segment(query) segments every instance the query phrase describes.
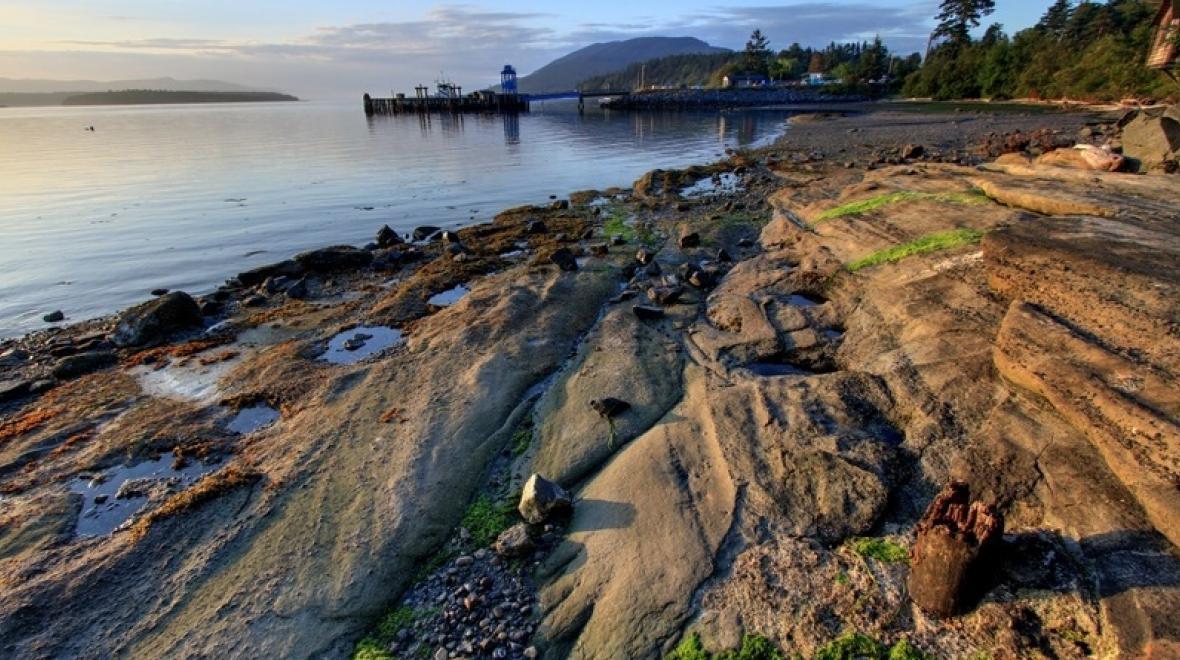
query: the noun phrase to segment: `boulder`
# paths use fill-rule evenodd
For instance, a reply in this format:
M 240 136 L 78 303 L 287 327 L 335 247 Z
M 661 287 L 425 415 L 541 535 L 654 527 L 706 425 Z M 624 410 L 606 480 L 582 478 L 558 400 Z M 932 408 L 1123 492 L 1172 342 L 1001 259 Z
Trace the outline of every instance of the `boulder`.
M 115 364 L 116 360 L 115 354 L 110 351 L 93 351 L 63 358 L 55 366 L 53 370 L 53 376 L 61 380 L 65 380 L 81 376 Z
M 185 292 L 172 292 L 126 310 L 119 315 L 115 330 L 111 336 L 113 343 L 119 347 L 134 347 L 158 344 L 168 340 L 174 333 L 190 329 L 199 328 L 202 324 L 202 313 L 196 302 Z
M 413 230 L 412 237 L 414 241 L 423 241 L 428 239 L 440 232 L 440 228 L 433 226 L 419 226 Z
M 1037 164 L 1048 165 L 1077 169 L 1114 172 L 1120 170 L 1124 167 L 1125 159 L 1108 148 L 1101 148 L 1090 145 L 1077 145 L 1072 148 L 1053 150 L 1035 159 Z
M 1138 162 L 1138 171 L 1143 172 L 1164 167 L 1166 162 L 1170 161 L 1174 162 L 1180 152 L 1180 121 L 1170 116 L 1151 117 L 1142 114 L 1126 125 L 1123 131 L 1122 142 L 1124 155 Z
M 317 249 L 296 255 L 295 261 L 305 269 L 314 272 L 331 272 L 361 268 L 369 265 L 374 257 L 370 252 L 353 246 L 341 245 Z
M 404 242 L 395 230 L 386 225 L 376 233 L 376 243 L 379 248 L 386 248 L 401 244 Z
M 546 479 L 538 474 L 533 474 L 525 484 L 518 507 L 519 512 L 526 521 L 532 524 L 541 524 L 555 516 L 570 512 L 572 505 L 572 499 L 569 493 L 559 485 Z
M 56 323 L 64 320 L 66 315 L 60 310 L 56 310 L 52 312 L 43 316 L 43 321 L 47 323 Z
M 297 277 L 303 272 L 303 267 L 294 260 L 286 260 L 281 262 L 262 266 L 240 273 L 236 277 L 241 284 L 248 287 L 259 285 L 269 278 L 278 276 Z
M 650 300 L 664 306 L 672 305 L 676 303 L 684 293 L 683 287 L 677 285 L 675 286 L 663 286 L 648 288 L 647 295 Z
M 528 555 L 536 547 L 530 534 L 528 525 L 524 523 L 518 523 L 501 533 L 494 542 L 493 547 L 496 553 L 506 558 L 519 558 Z
M 550 255 L 549 260 L 558 266 L 562 271 L 573 272 L 578 270 L 578 266 L 576 258 L 570 250 L 565 248 L 561 248 Z
M 991 566 L 1003 537 L 1004 519 L 991 505 L 970 501 L 970 490 L 967 484 L 953 481 L 945 487 L 929 506 L 917 526 L 917 539 L 911 551 L 911 572 L 907 582 L 911 600 L 930 615 L 946 618 L 960 613 L 982 595 L 989 583 Z

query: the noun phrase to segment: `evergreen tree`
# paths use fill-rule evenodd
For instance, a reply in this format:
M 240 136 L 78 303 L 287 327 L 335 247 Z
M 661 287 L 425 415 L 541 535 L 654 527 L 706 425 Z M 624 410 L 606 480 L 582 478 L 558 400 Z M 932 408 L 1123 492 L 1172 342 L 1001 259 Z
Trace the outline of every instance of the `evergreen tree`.
M 944 39 L 957 47 L 970 43 L 970 30 L 978 26 L 982 18 L 994 12 L 995 6 L 994 0 L 943 0 L 940 6 L 940 13 L 935 17 L 938 22 L 933 34 L 934 39 Z
M 771 53 L 768 45 L 768 41 L 759 29 L 755 29 L 745 47 L 743 55 L 743 67 L 750 73 L 756 73 L 767 74 Z
M 1039 22 L 1037 27 L 1056 39 L 1062 39 L 1066 34 L 1074 10 L 1070 0 L 1056 0 L 1048 9 Z

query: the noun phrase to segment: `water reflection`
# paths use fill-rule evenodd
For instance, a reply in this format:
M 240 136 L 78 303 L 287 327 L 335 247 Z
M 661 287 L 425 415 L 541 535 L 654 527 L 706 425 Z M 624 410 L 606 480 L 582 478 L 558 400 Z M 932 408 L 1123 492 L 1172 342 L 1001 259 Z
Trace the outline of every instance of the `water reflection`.
M 628 113 L 588 107 L 582 116 L 573 102 L 553 103 L 521 116 L 409 115 L 366 118 L 358 104 L 229 104 L 213 106 L 0 109 L 0 273 L 0 338 L 42 327 L 41 316 L 57 308 L 80 320 L 140 302 L 152 288 L 207 291 L 229 275 L 313 247 L 341 243 L 364 244 L 383 223 L 403 233 L 423 224 L 452 227 L 518 204 L 541 202 L 573 190 L 628 185 L 650 168 L 675 168 L 715 159 L 725 147 L 749 146 L 772 137 L 785 125 L 786 110 L 715 113 Z M 95 125 L 98 131 L 82 134 L 82 126 Z

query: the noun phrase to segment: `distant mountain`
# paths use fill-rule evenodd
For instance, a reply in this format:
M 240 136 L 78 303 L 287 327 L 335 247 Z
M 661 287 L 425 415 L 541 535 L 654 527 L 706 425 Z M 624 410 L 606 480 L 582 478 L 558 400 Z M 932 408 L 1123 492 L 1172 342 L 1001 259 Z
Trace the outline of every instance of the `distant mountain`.
M 275 91 L 253 88 L 217 80 L 177 80 L 169 77 L 152 79 L 107 81 L 16 79 L 0 78 L 0 92 L 14 93 L 43 94 L 66 92 L 74 93 L 103 92 L 111 90 L 148 89 L 167 91 L 222 92 L 242 92 Z
M 578 89 L 586 91 L 603 90 L 636 89 L 642 80 L 647 86 L 664 87 L 689 87 L 709 85 L 723 68 L 740 60 L 743 54 L 735 52 L 675 55 L 633 64 L 621 70 L 589 78 L 578 85 Z
M 182 91 L 140 90 L 116 91 L 88 93 L 67 97 L 61 104 L 65 106 L 103 105 L 150 105 L 173 104 L 223 103 L 293 102 L 300 100 L 296 97 L 272 92 L 204 92 Z
M 727 49 L 714 47 L 699 39 L 688 37 L 646 37 L 620 41 L 594 44 L 568 54 L 548 64 L 529 75 L 519 78 L 519 90 L 524 93 L 542 93 L 567 91 L 575 89 L 579 83 L 593 77 L 615 72 L 634 64 L 674 55 L 731 52 Z

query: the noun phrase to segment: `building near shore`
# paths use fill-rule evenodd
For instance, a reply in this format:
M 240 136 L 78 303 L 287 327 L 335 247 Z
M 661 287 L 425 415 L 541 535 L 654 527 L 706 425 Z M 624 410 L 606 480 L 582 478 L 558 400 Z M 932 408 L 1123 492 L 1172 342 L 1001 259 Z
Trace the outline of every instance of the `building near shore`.
M 751 88 L 762 88 L 770 86 L 770 81 L 767 76 L 759 74 L 734 74 L 723 77 L 722 82 L 724 88 L 746 89 Z

